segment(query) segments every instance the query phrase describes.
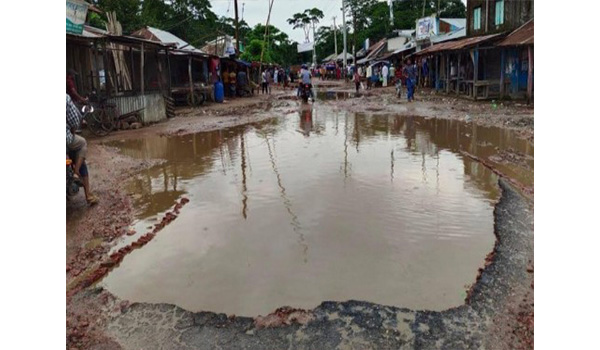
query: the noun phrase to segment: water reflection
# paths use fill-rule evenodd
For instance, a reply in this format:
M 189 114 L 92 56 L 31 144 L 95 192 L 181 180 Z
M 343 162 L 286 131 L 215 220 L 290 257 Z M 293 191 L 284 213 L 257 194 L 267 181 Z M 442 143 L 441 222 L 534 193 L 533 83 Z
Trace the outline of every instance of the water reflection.
M 177 219 L 147 245 L 129 255 L 103 282 L 114 294 L 129 300 L 173 303 L 192 310 L 206 310 L 247 315 L 264 314 L 282 305 L 310 308 L 325 300 L 358 299 L 393 305 L 439 310 L 463 303 L 464 286 L 473 282 L 477 271 L 493 244 L 493 206 L 499 195 L 496 176 L 486 168 L 460 155 L 461 149 L 487 159 L 503 150 L 511 149 L 533 157 L 533 146 L 508 131 L 445 120 L 390 116 L 359 115 L 335 111 L 324 105 L 302 105 L 298 114 L 225 130 L 174 137 L 155 137 L 114 143 L 126 154 L 136 157 L 166 159 L 163 164 L 143 172 L 130 183 L 139 224 L 173 205 L 173 200 L 184 193 L 191 199 Z M 526 184 L 533 183 L 533 161 L 531 157 L 524 166 L 496 163 L 499 169 Z

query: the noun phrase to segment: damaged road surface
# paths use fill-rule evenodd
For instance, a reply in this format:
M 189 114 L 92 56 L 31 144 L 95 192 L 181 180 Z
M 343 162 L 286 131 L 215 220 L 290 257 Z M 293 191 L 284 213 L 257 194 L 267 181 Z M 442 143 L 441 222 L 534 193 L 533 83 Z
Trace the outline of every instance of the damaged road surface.
M 120 186 L 130 200 L 133 220 L 125 234 L 101 246 L 104 255 L 76 281 L 68 296 L 76 306 L 88 303 L 102 315 L 94 327 L 116 347 L 127 349 L 346 349 L 525 349 L 533 347 L 533 144 L 512 130 L 455 120 L 366 112 L 354 113 L 337 109 L 335 102 L 357 98 L 350 93 L 317 92 L 318 102 L 284 110 L 273 107 L 271 118 L 210 131 L 136 134 L 112 139 L 100 147 L 133 160 L 154 160 Z

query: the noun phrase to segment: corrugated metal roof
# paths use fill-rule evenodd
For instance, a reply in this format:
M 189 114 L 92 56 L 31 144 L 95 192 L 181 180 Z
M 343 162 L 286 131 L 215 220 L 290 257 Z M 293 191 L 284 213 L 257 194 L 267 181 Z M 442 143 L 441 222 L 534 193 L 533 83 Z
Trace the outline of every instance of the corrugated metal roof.
M 440 18 L 440 22 L 441 21 L 448 23 L 452 26 L 454 26 L 458 28 L 465 28 L 466 26 L 466 18 Z
M 379 49 L 380 51 L 386 43 L 387 41 L 387 39 L 382 39 L 374 45 L 372 46 L 367 50 L 369 53 L 367 56 L 367 57 L 375 55 L 374 54 L 375 51 L 376 53 Z
M 416 48 L 412 43 L 408 43 L 401 48 L 394 51 L 390 53 L 388 53 L 382 56 L 381 59 L 385 60 L 397 54 L 415 49 Z
M 534 45 L 534 20 L 532 19 L 523 25 L 515 30 L 499 43 L 498 42 L 497 46 L 509 46 Z
M 135 37 L 139 37 L 143 38 L 147 40 L 158 42 L 165 44 L 175 44 L 177 49 L 180 50 L 200 53 L 204 53 L 202 51 L 196 48 L 185 41 L 169 32 L 156 28 L 148 26 L 135 32 L 130 35 Z
M 466 36 L 466 28 L 461 28 L 460 30 L 431 37 L 430 40 L 433 43 L 439 43 L 447 41 L 452 40 L 458 39 Z
M 343 60 L 344 57 L 344 53 L 343 52 L 337 56 L 337 60 Z M 345 55 L 347 56 L 347 60 L 352 60 L 353 58 L 352 54 L 348 53 Z
M 322 62 L 328 62 L 332 60 L 335 60 L 337 56 L 335 53 L 332 54 L 323 59 Z
M 485 42 L 498 37 L 504 33 L 495 34 L 466 38 L 461 40 L 451 41 L 441 43 L 433 45 L 423 50 L 416 53 L 418 55 L 429 54 L 435 52 L 456 50 L 463 49 Z

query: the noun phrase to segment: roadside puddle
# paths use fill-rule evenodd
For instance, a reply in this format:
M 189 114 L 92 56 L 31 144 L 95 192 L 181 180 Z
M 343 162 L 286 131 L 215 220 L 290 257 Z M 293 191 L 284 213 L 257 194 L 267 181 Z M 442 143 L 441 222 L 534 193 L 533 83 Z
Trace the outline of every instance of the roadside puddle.
M 142 234 L 183 195 L 190 200 L 175 219 L 142 248 L 133 250 L 100 283 L 121 298 L 136 302 L 172 303 L 192 311 L 210 311 L 247 316 L 265 315 L 279 307 L 312 308 L 327 300 L 342 301 L 352 299 L 417 309 L 442 310 L 463 304 L 467 286 L 475 282 L 477 271 L 494 245 L 493 216 L 494 205 L 499 197 L 498 176 L 488 168 L 460 152 L 465 152 L 484 159 L 503 173 L 528 186 L 533 186 L 533 145 L 508 130 L 481 127 L 457 121 L 411 117 L 358 115 L 335 110 L 326 105 L 302 105 L 297 113 L 246 126 L 182 136 L 156 137 L 110 143 L 131 157 L 167 159 L 164 163 L 135 175 L 128 185 L 136 211 L 135 230 Z

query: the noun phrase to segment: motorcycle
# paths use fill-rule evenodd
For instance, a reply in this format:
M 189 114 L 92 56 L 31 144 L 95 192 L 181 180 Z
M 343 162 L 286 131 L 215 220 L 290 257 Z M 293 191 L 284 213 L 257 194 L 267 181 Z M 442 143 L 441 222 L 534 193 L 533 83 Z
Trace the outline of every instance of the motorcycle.
M 310 96 L 310 85 L 308 84 L 301 84 L 300 89 L 301 89 L 300 94 L 300 96 L 303 101 L 303 102 L 307 103 Z
M 66 189 L 67 197 L 71 197 L 75 195 L 79 192 L 79 188 L 83 186 L 83 184 L 79 178 L 75 178 L 74 173 L 73 166 L 73 162 L 67 153 L 66 160 Z
M 84 186 L 81 179 L 75 177 L 74 166 L 72 158 L 70 155 L 71 152 L 67 149 L 66 152 L 66 193 L 68 198 L 74 196 L 79 192 L 79 188 Z M 89 128 L 90 122 L 94 123 L 95 121 L 89 118 L 92 114 L 94 112 L 94 108 L 90 105 L 84 105 L 81 110 L 82 114 L 82 122 L 87 122 Z M 81 130 L 74 130 L 75 133 L 79 133 Z

